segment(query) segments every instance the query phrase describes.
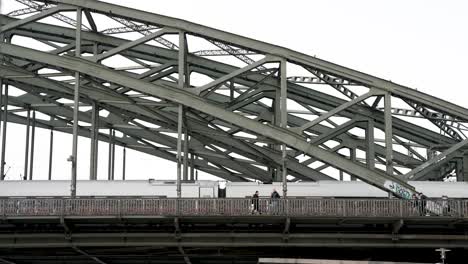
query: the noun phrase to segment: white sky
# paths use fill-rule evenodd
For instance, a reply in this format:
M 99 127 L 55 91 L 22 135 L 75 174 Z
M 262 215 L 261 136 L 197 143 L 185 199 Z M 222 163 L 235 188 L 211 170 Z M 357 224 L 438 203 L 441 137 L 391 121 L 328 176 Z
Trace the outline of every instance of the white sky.
M 468 36 L 467 32 L 468 18 L 468 1 L 458 0 L 445 1 L 421 0 L 416 1 L 394 0 L 382 1 L 360 0 L 354 1 L 340 0 L 306 1 L 293 0 L 285 1 L 254 1 L 238 0 L 231 2 L 215 0 L 199 0 L 195 1 L 183 0 L 160 1 L 130 0 L 109 0 L 108 2 L 131 7 L 178 18 L 289 48 L 348 67 L 405 85 L 468 108 L 468 88 L 465 81 L 468 61 Z M 127 150 L 127 179 L 143 179 L 150 178 L 165 179 L 176 178 L 175 164 Z M 12 167 L 8 173 L 8 179 L 20 179 L 23 170 L 24 154 L 24 127 L 9 123 L 6 164 Z M 70 177 L 70 164 L 65 161 L 71 152 L 71 135 L 60 135 L 56 133 L 54 153 L 54 179 L 66 179 Z M 36 133 L 36 144 L 35 177 L 39 179 L 47 178 L 48 138 L 48 131 L 38 129 Z M 79 178 L 87 179 L 89 168 L 89 140 L 83 138 L 80 142 L 79 167 Z M 100 156 L 99 179 L 107 178 L 107 144 L 101 144 L 99 152 Z M 2 0 L 2 14 L 23 7 L 12 0 Z M 116 179 L 120 178 L 121 149 L 116 146 Z

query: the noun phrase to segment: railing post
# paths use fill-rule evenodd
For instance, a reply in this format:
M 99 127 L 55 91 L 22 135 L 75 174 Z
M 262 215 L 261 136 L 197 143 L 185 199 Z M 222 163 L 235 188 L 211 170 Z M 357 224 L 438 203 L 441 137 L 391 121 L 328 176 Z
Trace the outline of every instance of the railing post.
M 403 218 L 403 201 L 401 198 L 399 201 L 399 212 L 400 218 Z
M 118 199 L 118 217 L 121 218 L 122 218 L 122 200 L 120 199 Z
M 237 200 L 227 200 L 229 205 L 229 216 L 232 216 L 233 214 L 233 203 Z
M 341 202 L 342 206 L 343 217 L 347 217 L 348 210 L 347 210 L 348 208 L 347 207 L 346 200 L 338 200 Z
M 6 206 L 5 199 L 2 199 L 1 208 L 2 206 L 2 212 L 1 210 L 2 214 L 2 218 L 5 219 L 6 219 Z
M 465 204 L 463 200 L 457 200 L 457 209 L 459 213 L 459 217 L 462 218 L 464 218 L 464 211 L 465 207 L 464 209 L 465 205 L 464 207 Z
M 62 199 L 64 198 L 60 199 L 61 208 L 60 212 L 60 216 L 63 217 L 64 217 L 65 213 L 65 210 L 64 199 Z
M 180 198 L 177 198 L 176 201 L 176 215 L 179 216 L 180 214 Z

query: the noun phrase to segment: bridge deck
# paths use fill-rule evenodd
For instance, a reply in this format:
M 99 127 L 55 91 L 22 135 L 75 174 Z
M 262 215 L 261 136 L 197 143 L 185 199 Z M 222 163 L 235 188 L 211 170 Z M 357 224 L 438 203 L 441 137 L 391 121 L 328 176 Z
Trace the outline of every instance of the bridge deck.
M 212 258 L 213 263 L 256 263 L 258 257 L 275 255 L 280 247 L 282 256 L 325 257 L 340 247 L 340 256 L 347 258 L 359 258 L 364 255 L 398 261 L 407 260 L 401 256 L 411 255 L 413 261 L 429 261 L 438 256 L 431 255 L 438 246 L 452 248 L 452 256 L 464 256 L 468 243 L 466 232 L 468 224 L 468 200 L 435 200 L 419 201 L 387 199 L 260 199 L 258 205 L 259 213 L 252 213 L 252 199 L 169 199 L 147 198 L 81 198 L 77 199 L 29 198 L 0 199 L 0 255 L 20 263 L 60 263 L 64 258 L 69 263 L 94 263 L 91 258 L 84 256 L 81 252 L 115 263 L 148 263 L 184 263 L 180 247 L 187 251 L 193 260 Z M 174 257 L 153 256 L 155 250 L 171 252 Z M 296 251 L 301 248 L 316 248 L 309 251 Z M 222 252 L 222 259 L 218 254 Z

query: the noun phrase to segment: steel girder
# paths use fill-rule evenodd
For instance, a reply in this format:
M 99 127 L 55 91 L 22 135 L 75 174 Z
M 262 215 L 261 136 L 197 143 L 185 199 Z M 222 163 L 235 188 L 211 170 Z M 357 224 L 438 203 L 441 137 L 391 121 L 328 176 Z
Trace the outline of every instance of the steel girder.
M 58 0 L 50 1 L 38 0 L 37 2 L 57 3 L 73 5 L 84 8 L 97 13 L 106 14 L 112 14 L 112 16 L 120 17 L 136 21 L 147 24 L 153 24 L 162 27 L 169 27 L 178 29 L 198 36 L 202 36 L 212 40 L 219 40 L 223 42 L 257 51 L 264 54 L 273 54 L 277 56 L 286 58 L 290 61 L 329 73 L 335 76 L 342 76 L 346 78 L 368 86 L 378 88 L 404 98 L 408 98 L 425 105 L 429 105 L 433 108 L 452 115 L 462 120 L 467 120 L 468 116 L 468 109 L 453 104 L 404 86 L 363 73 L 304 54 L 281 47 L 245 37 L 204 26 L 173 18 L 143 11 L 97 1 L 75 0 Z
M 112 80 L 112 82 L 123 86 L 132 88 L 137 91 L 187 106 L 224 121 L 232 123 L 247 130 L 283 143 L 289 146 L 333 165 L 340 169 L 358 177 L 362 180 L 381 188 L 392 192 L 396 195 L 410 198 L 414 191 L 414 187 L 397 177 L 376 171 L 369 170 L 362 166 L 317 147 L 309 144 L 300 136 L 293 132 L 283 128 L 267 126 L 223 109 L 189 92 L 182 90 L 178 90 L 165 86 L 149 83 L 119 74 L 94 63 L 81 59 L 67 58 L 9 44 L 2 44 L 0 51 L 4 54 L 15 57 L 25 57 L 31 60 L 53 66 L 63 68 L 101 79 L 108 80 Z M 400 188 L 404 193 L 399 192 Z
M 410 139 L 425 146 L 430 146 L 436 144 L 453 144 L 455 141 L 431 131 L 401 120 L 394 120 L 394 134 Z M 290 95 L 306 103 L 327 110 L 334 108 L 344 103 L 345 101 L 314 90 L 306 89 L 296 85 L 288 85 Z M 50 41 L 63 41 L 68 42 L 74 36 L 73 30 L 56 27 L 48 25 L 33 24 L 29 24 L 27 31 L 18 30 L 13 33 L 40 39 L 46 39 Z M 233 71 L 237 68 L 228 65 L 195 57 L 188 56 L 188 60 L 191 65 L 192 70 L 214 77 L 218 77 Z M 128 55 L 147 60 L 151 59 L 161 63 L 177 59 L 177 54 L 160 48 L 141 45 L 127 52 Z M 109 49 L 105 46 L 111 47 L 121 45 L 125 40 L 103 36 L 87 32 L 83 32 L 83 39 L 99 43 L 102 50 Z M 383 114 L 379 111 L 374 111 L 364 108 L 356 108 L 352 113 L 353 115 L 357 111 L 361 115 L 371 118 L 375 118 L 383 124 Z M 258 80 L 255 75 L 250 75 L 248 79 L 238 79 L 239 83 L 246 85 L 250 85 Z M 271 85 L 265 87 L 266 84 L 260 84 L 259 87 L 273 89 L 277 85 L 270 82 Z M 44 32 L 55 32 L 59 33 L 56 37 Z M 86 46 L 82 49 L 89 51 L 92 49 Z M 227 100 L 216 99 L 212 100 L 224 102 Z M 299 126 L 303 123 L 293 124 L 295 126 Z M 152 56 L 148 56 L 148 54 L 156 54 Z M 34 33 L 28 32 L 33 30 Z M 267 92 L 266 96 L 270 96 Z M 10 22 L 10 19 L 5 22 Z
M 436 145 L 453 145 L 460 141 L 459 130 L 445 129 L 450 132 L 448 137 L 399 119 L 384 117 L 391 109 L 379 110 L 369 104 L 359 99 L 354 103 L 291 82 L 280 84 L 274 65 L 289 63 L 304 67 L 319 78 L 321 83 L 326 83 L 353 100 L 358 95 L 346 86 L 360 86 L 375 91 L 371 96 L 389 94 L 418 105 L 420 110 L 430 104 L 432 111 L 438 111 L 458 122 L 466 121 L 467 110 L 402 86 L 302 54 L 276 46 L 183 21 L 123 7 L 98 2 L 76 1 L 51 1 L 59 4 L 60 8 L 84 8 L 87 19 L 92 21 L 91 30 L 83 29 L 81 50 L 102 58 L 117 54 L 121 55 L 141 65 L 141 69 L 148 69 L 146 75 L 103 67 L 92 62 L 58 56 L 74 48 L 74 30 L 36 23 L 26 23 L 47 15 L 53 11 L 45 11 L 21 22 L 2 16 L 3 29 L 10 29 L 4 36 L 19 35 L 31 37 L 56 48 L 50 55 L 4 43 L 1 50 L 7 64 L 12 64 L 30 72 L 33 79 L 54 78 L 39 71 L 48 68 L 61 71 L 65 76 L 72 76 L 71 72 L 79 71 L 88 89 L 81 93 L 82 101 L 97 102 L 112 114 L 106 120 L 108 126 L 120 127 L 122 133 L 135 136 L 134 128 L 123 130 L 124 126 L 135 126 L 136 119 L 146 120 L 174 132 L 178 120 L 174 105 L 181 104 L 188 108 L 188 127 L 196 128 L 189 132 L 197 143 L 190 143 L 190 149 L 201 155 L 208 147 L 211 155 L 203 156 L 203 161 L 218 165 L 217 169 L 235 174 L 236 172 L 265 181 L 271 180 L 265 167 L 280 170 L 287 160 L 288 174 L 303 179 L 331 179 L 326 175 L 309 167 L 310 160 L 320 160 L 335 168 L 344 171 L 386 190 L 395 182 L 411 194 L 412 189 L 403 179 L 382 172 L 382 168 L 365 168 L 374 159 L 390 166 L 394 163 L 413 169 L 428 160 L 405 141 L 414 142 L 429 149 Z M 151 32 L 156 28 L 164 32 L 193 35 L 217 44 L 227 53 L 249 64 L 243 69 L 190 54 L 181 57 L 181 52 L 176 50 L 177 46 L 162 48 L 141 43 L 163 34 Z M 145 37 L 133 41 L 115 38 L 98 32 L 92 14 L 107 15 L 139 33 L 142 24 L 147 25 Z M 406 155 L 399 150 L 386 148 L 377 144 L 377 140 L 361 140 L 344 128 L 365 128 L 371 120 L 376 128 L 387 132 L 387 145 L 394 139 L 397 145 L 405 147 L 410 154 Z M 314 116 L 326 114 L 321 118 L 311 121 L 290 113 L 284 116 L 290 128 L 279 128 L 279 114 L 289 110 L 280 108 L 279 101 L 287 99 L 279 95 L 280 87 L 287 88 L 287 98 L 301 105 Z M 177 89 L 176 79 L 178 61 L 186 64 L 187 72 L 196 72 L 217 80 L 193 89 L 188 82 L 187 89 Z M 327 146 L 329 140 L 341 142 L 340 146 L 369 152 L 371 148 L 375 150 L 375 157 L 370 156 L 364 164 L 357 161 L 350 161 L 335 153 L 340 149 Z M 25 83 L 21 76 L 12 76 L 3 69 L 2 77 L 22 90 L 35 91 L 36 85 Z M 54 91 L 43 86 L 46 96 L 53 101 L 63 98 L 69 98 L 72 92 L 69 88 Z M 146 131 L 137 138 L 159 143 L 165 139 L 160 134 Z M 235 49 L 241 49 L 266 56 L 265 61 L 255 62 L 245 54 L 236 54 Z M 351 120 L 357 117 L 360 121 L 344 126 L 328 118 L 338 116 Z M 132 98 L 128 92 L 136 92 L 144 96 L 152 96 L 161 101 L 152 105 L 150 100 Z M 235 153 L 245 158 L 246 164 L 266 166 L 261 168 L 239 166 L 242 159 L 231 157 Z M 287 144 L 287 157 L 282 157 L 276 146 Z M 168 149 L 174 149 L 175 140 L 169 136 L 166 145 Z M 298 157 L 301 153 L 308 155 L 308 163 L 299 162 Z M 218 93 L 218 89 L 231 89 L 231 96 Z M 249 133 L 252 137 L 239 137 L 238 132 Z M 48 107 L 40 107 L 45 113 L 54 114 Z M 149 67 L 148 62 L 154 62 L 162 68 Z M 29 104 L 31 99 L 24 96 L 22 104 Z M 299 133 L 295 127 L 302 127 L 305 134 Z M 95 88 L 100 91 L 102 95 L 92 94 Z M 274 101 L 270 107 L 263 99 Z M 112 95 L 119 102 L 111 102 Z M 64 47 L 53 43 L 64 43 Z M 241 90 L 236 85 L 246 87 Z
M 293 233 L 285 235 L 281 233 L 260 233 L 256 232 L 242 233 L 227 233 L 222 232 L 204 233 L 186 233 L 180 234 L 181 241 L 172 233 L 159 233 L 155 232 L 137 233 L 100 233 L 81 233 L 73 234 L 72 241 L 68 240 L 64 234 L 54 233 L 24 234 L 0 234 L 0 248 L 61 248 L 73 246 L 82 247 L 143 247 L 147 246 L 156 247 L 234 247 L 325 247 L 347 248 L 351 247 L 370 248 L 387 248 L 394 247 L 417 248 L 436 248 L 440 247 L 455 248 L 465 248 L 468 244 L 464 235 L 404 234 L 388 234 L 376 233 L 372 234 L 358 233 Z
M 417 126 L 413 126 L 409 123 L 403 122 L 409 128 L 402 130 L 403 135 L 406 135 L 410 132 L 416 132 L 419 136 L 413 136 L 414 140 L 421 142 L 427 145 L 434 144 L 433 142 L 428 143 L 428 141 L 423 141 L 424 138 L 431 140 L 436 139 L 439 135 L 435 133 L 428 131 L 421 130 Z M 328 102 L 325 100 L 328 100 L 326 95 L 319 93 L 312 93 L 311 95 L 309 90 L 307 94 L 308 97 L 310 93 L 310 98 L 317 98 L 316 102 L 306 102 L 310 104 Z M 299 126 L 303 124 L 306 120 L 293 115 L 289 115 L 288 119 L 291 124 L 295 126 Z M 252 113 L 263 111 L 262 113 L 265 113 L 264 109 L 260 106 L 254 105 L 249 105 L 245 107 Z M 214 94 L 208 98 L 216 101 L 225 102 L 227 101 L 226 97 L 216 94 Z M 314 133 L 317 133 L 321 134 L 326 133 L 328 128 L 320 125 L 314 128 Z M 66 35 L 71 30 L 58 31 L 58 28 L 49 28 L 45 26 L 44 30 L 49 31 L 57 32 L 61 32 L 62 35 Z M 399 154 L 395 153 L 396 163 L 406 164 L 410 164 L 417 163 L 417 161 L 410 162 L 406 162 L 405 159 L 398 159 Z M 217 65 L 213 65 L 213 68 L 219 69 L 224 66 L 225 70 L 222 71 L 229 71 L 230 69 L 228 66 L 217 63 Z M 191 66 L 196 70 L 200 70 L 200 72 L 206 72 L 206 70 L 199 67 Z M 342 102 L 338 99 L 338 101 L 333 101 L 329 103 L 333 105 L 338 105 Z M 398 128 L 402 126 L 395 126 L 395 134 L 401 134 Z M 27 32 L 18 32 L 19 34 L 28 36 Z M 210 76 L 211 75 L 216 76 L 223 74 L 216 72 L 216 75 L 211 72 Z M 367 116 L 371 117 L 373 116 L 381 113 L 374 113 Z M 345 141 L 353 142 L 354 140 L 349 138 Z M 305 100 L 305 96 L 301 96 L 301 100 Z M 360 148 L 364 148 L 362 144 L 358 144 Z M 425 133 L 430 133 L 425 137 L 423 137 Z M 88 38 L 88 36 L 85 32 L 84 36 Z M 196 59 L 190 62 L 195 63 Z M 102 43 L 102 38 L 98 40 Z M 201 65 L 202 61 L 197 63 Z M 407 157 L 406 159 L 411 159 L 411 157 Z M 135 56 L 139 54 L 137 54 L 131 54 Z M 248 82 L 243 83 L 248 85 Z M 213 99 L 212 96 L 217 96 Z M 266 94 L 267 97 L 270 94 Z M 256 107 L 259 110 L 255 110 Z M 158 49 L 158 54 L 160 51 Z M 40 37 L 35 35 L 33 36 Z M 271 116 L 268 117 L 271 119 Z M 92 39 L 92 37 L 88 39 Z M 320 129 L 317 131 L 315 130 Z
M 39 92 L 56 91 L 61 97 L 70 98 L 72 90 L 71 86 L 67 84 L 57 84 L 53 80 L 25 78 L 24 79 L 11 77 L 11 84 L 30 93 L 14 98 L 12 104 L 18 106 L 28 105 L 32 109 L 36 109 L 46 114 L 53 116 L 60 115 L 71 119 L 72 109 L 52 100 L 56 104 L 46 105 L 41 105 L 46 98 L 39 96 Z M 216 142 L 224 148 L 228 148 L 240 154 L 236 149 L 252 154 L 247 156 L 253 158 L 258 154 L 278 160 L 279 155 L 268 149 L 264 150 L 257 146 L 242 146 L 241 142 L 220 131 L 215 131 L 200 123 L 200 120 L 191 120 L 194 118 L 189 118 L 191 131 L 194 138 L 202 140 L 207 145 Z M 133 104 L 119 105 L 118 101 L 122 101 L 122 97 L 117 94 L 113 96 L 108 93 L 87 87 L 83 87 L 86 92 L 89 99 L 98 102 L 107 102 L 101 106 L 112 112 L 124 111 L 128 114 L 137 115 L 146 121 L 161 125 L 165 125 L 164 120 L 160 120 L 140 106 Z M 121 120 L 108 120 L 110 118 L 100 117 L 100 122 L 103 127 L 114 127 L 122 133 L 161 144 L 165 144 L 174 149 L 175 147 L 175 140 L 171 137 L 162 134 L 156 131 L 134 130 L 138 128 Z M 245 169 L 251 170 L 249 178 L 253 178 L 264 181 L 269 181 L 265 173 L 254 167 L 250 167 L 244 161 L 237 165 L 233 164 L 229 166 L 229 163 L 235 162 L 237 159 L 206 149 L 201 144 L 189 143 L 194 153 L 213 163 L 216 156 L 222 160 L 217 159 L 217 164 L 223 164 L 227 167 L 232 169 L 245 171 Z M 332 178 L 311 169 L 306 166 L 302 166 L 292 159 L 290 161 L 292 173 L 298 177 L 303 179 L 328 180 L 333 180 Z M 0 67 L 0 76 L 18 76 L 26 74 L 18 70 L 14 70 L 10 67 Z M 166 120 L 172 120 L 172 128 L 175 124 L 176 117 L 173 112 L 166 113 L 159 114 L 166 116 Z M 91 118 L 87 115 L 81 115 L 80 121 L 89 123 Z M 141 98 L 138 102 L 150 104 L 150 102 Z M 21 101 L 21 104 L 15 104 L 14 101 Z M 32 96 L 33 92 L 36 96 Z

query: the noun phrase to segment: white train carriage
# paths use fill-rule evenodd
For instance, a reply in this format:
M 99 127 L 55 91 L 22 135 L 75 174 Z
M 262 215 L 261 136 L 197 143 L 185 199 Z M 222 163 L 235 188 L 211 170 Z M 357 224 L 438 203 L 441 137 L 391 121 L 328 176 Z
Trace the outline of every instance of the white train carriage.
M 162 197 L 173 198 L 177 197 L 176 182 L 172 180 L 168 181 L 142 180 L 116 181 L 93 181 L 86 180 L 82 181 L 77 181 L 77 197 L 91 196 L 96 197 L 126 197 L 130 196 L 149 197 Z M 70 181 L 60 180 L 55 180 L 51 181 L 4 181 L 0 182 L 0 197 L 61 197 L 70 195 Z M 214 181 L 198 181 L 191 183 L 182 183 L 181 194 L 183 198 L 216 198 L 218 195 L 218 182 Z
M 362 197 L 375 198 L 383 198 L 388 197 L 388 193 L 366 183 L 359 181 L 350 181 L 346 182 L 332 181 L 321 181 L 317 182 L 308 182 L 288 183 L 288 197 L 329 197 L 358 198 Z M 440 198 L 443 196 L 447 196 L 451 198 L 468 198 L 468 183 L 462 182 L 440 182 L 418 181 L 410 181 L 409 184 L 413 185 L 420 192 L 424 193 L 427 197 Z M 248 197 L 253 195 L 258 190 L 261 197 L 269 197 L 274 188 L 283 196 L 282 184 L 278 182 L 270 184 L 227 182 L 226 185 L 226 198 L 244 197 Z
M 93 181 L 77 181 L 77 196 L 112 197 L 128 197 L 132 196 L 145 197 L 162 197 L 173 198 L 177 197 L 176 186 L 176 181 L 172 180 L 160 181 L 161 180 Z M 320 181 L 318 182 L 308 182 L 288 183 L 288 197 L 321 197 L 354 198 L 383 198 L 388 197 L 388 193 L 366 183 L 359 181 L 340 182 L 336 181 Z M 182 198 L 218 198 L 218 193 L 225 193 L 225 198 L 241 198 L 250 197 L 258 190 L 261 197 L 270 197 L 272 190 L 276 189 L 280 195 L 284 196 L 281 181 L 270 184 L 262 184 L 254 182 L 227 182 L 224 190 L 219 192 L 219 183 L 215 181 L 197 181 L 189 183 L 182 183 Z M 0 197 L 58 197 L 70 195 L 70 181 L 60 180 L 52 181 L 0 181 Z M 416 189 L 430 198 L 438 198 L 445 196 L 452 198 L 468 198 L 468 183 L 462 182 L 429 182 L 415 181 L 409 183 L 416 187 Z

